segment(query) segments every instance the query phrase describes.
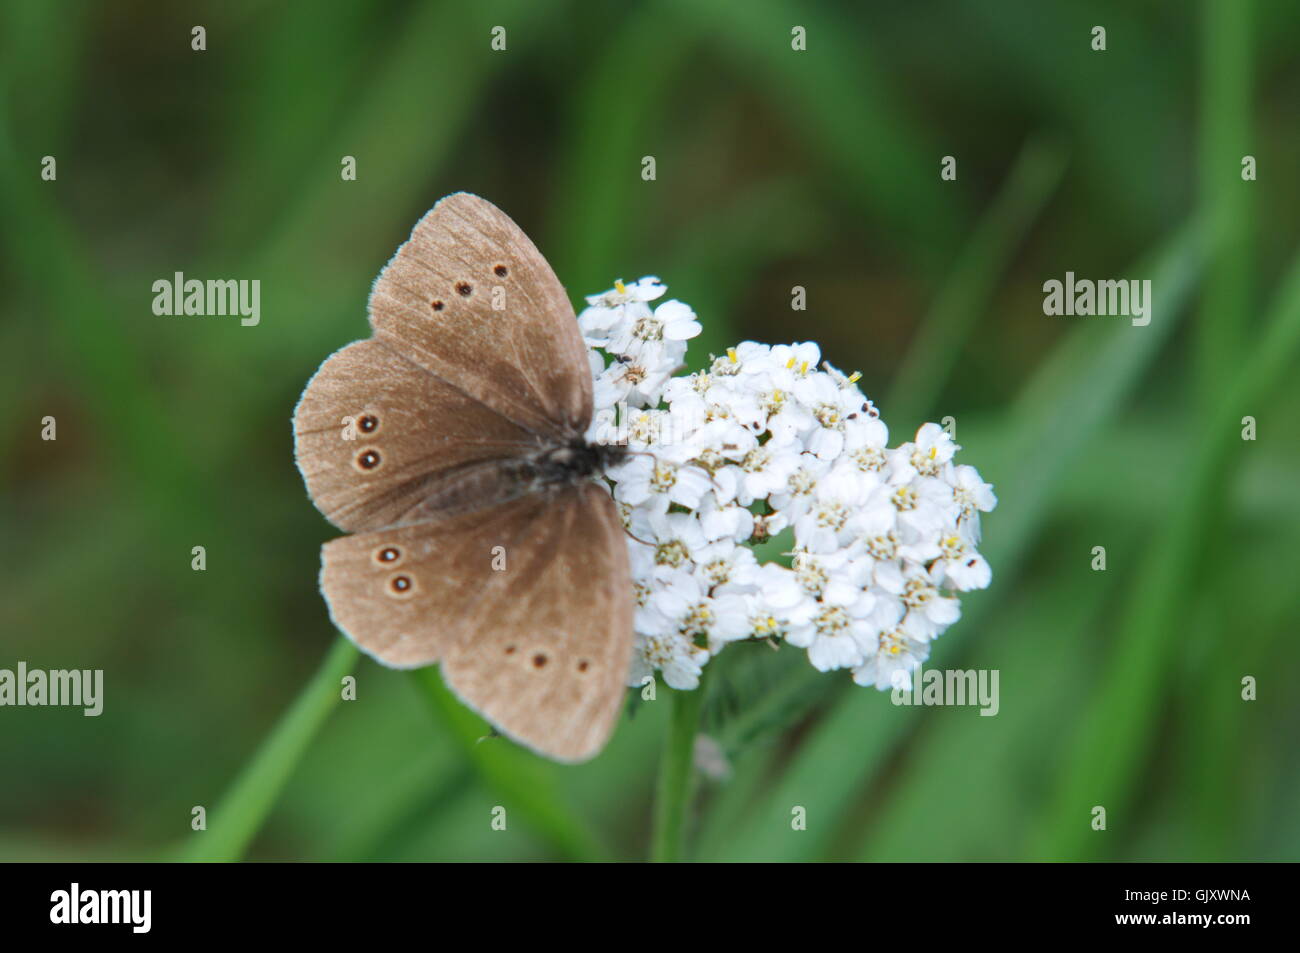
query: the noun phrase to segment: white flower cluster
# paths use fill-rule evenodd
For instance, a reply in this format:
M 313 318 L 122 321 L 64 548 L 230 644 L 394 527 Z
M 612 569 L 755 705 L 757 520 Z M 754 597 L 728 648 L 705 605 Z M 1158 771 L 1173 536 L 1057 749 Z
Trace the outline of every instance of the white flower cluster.
M 976 550 L 980 536 L 979 512 L 993 509 L 997 498 L 973 467 L 952 462 L 958 447 L 944 429 L 930 422 L 912 440 L 890 449 L 886 425 L 851 377 L 822 362 L 816 343 L 770 346 L 745 341 L 712 360 L 708 370 L 674 377 L 700 325 L 690 307 L 673 300 L 651 306 L 667 289 L 653 276 L 590 297 L 578 320 L 590 349 L 597 412 L 590 439 L 625 443 L 634 453 L 607 474 L 627 525 L 637 603 L 635 656 L 628 684 L 637 685 L 656 670 L 672 688 L 694 689 L 705 664 L 731 642 L 752 638 L 803 647 L 818 670 L 851 669 L 855 682 L 887 689 L 928 657 L 930 642 L 960 617 L 957 592 L 988 586 L 991 567 Z M 792 565 L 758 562 L 753 547 L 790 528 Z

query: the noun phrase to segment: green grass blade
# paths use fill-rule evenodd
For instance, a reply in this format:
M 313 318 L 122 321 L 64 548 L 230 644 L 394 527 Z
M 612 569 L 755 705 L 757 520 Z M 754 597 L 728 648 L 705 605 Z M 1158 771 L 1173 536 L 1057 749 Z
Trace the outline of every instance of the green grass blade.
M 1199 152 L 1201 204 L 1217 217 L 1225 240 L 1208 265 L 1196 328 L 1195 372 L 1191 379 L 1199 403 L 1209 407 L 1231 381 L 1233 371 L 1243 352 L 1251 302 L 1255 251 L 1253 240 L 1253 192 L 1258 186 L 1242 179 L 1242 158 L 1257 151 L 1252 144 L 1251 115 L 1252 60 L 1251 56 L 1252 0 L 1203 0 L 1200 21 L 1202 52 Z
M 296 764 L 341 696 L 341 679 L 353 670 L 360 654 L 351 642 L 340 636 L 313 677 L 211 814 L 207 831 L 192 832 L 193 841 L 180 851 L 179 858 L 188 861 L 231 861 L 240 859 L 257 833 Z
M 879 404 L 899 433 L 911 433 L 934 408 L 944 382 L 948 380 L 968 337 L 987 306 L 1017 247 L 1056 189 L 1067 165 L 1062 148 L 1038 137 L 1025 144 L 1001 190 L 986 211 L 941 288 L 895 376 L 887 399 Z
M 1186 589 L 1192 583 L 1205 540 L 1204 512 L 1212 505 L 1230 467 L 1251 444 L 1240 440 L 1241 416 L 1258 413 L 1261 404 L 1282 379 L 1300 349 L 1300 258 L 1295 261 L 1267 321 L 1265 336 L 1234 377 L 1234 384 L 1214 409 L 1173 516 L 1150 551 L 1117 634 L 1115 652 L 1103 684 L 1068 759 L 1063 779 L 1041 823 L 1034 850 L 1044 859 L 1091 857 L 1100 847 L 1090 824 L 1092 807 L 1106 807 L 1111 828 L 1122 829 L 1142 760 L 1149 750 L 1159 712 L 1159 701 L 1167 691 Z
M 485 721 L 462 704 L 445 685 L 435 665 L 413 671 L 411 678 L 434 712 L 459 742 L 486 785 L 500 798 L 508 816 L 520 816 L 530 828 L 551 844 L 562 855 L 571 860 L 596 861 L 609 859 L 609 852 L 584 821 L 565 800 L 557 773 L 563 769 L 505 739 L 488 737 L 491 730 Z
M 671 7 L 681 20 L 707 29 L 709 38 L 728 54 L 737 69 L 766 88 L 795 136 L 806 137 L 811 154 L 824 163 L 844 194 L 890 234 L 914 268 L 937 275 L 945 266 L 949 250 L 955 246 L 964 214 L 961 204 L 938 178 L 942 149 L 908 119 L 877 69 L 874 52 L 847 20 L 859 14 L 777 0 L 715 0 L 706 4 L 688 0 L 672 0 Z M 808 51 L 793 51 L 791 31 L 796 24 L 807 28 Z M 851 88 L 851 100 L 834 93 Z

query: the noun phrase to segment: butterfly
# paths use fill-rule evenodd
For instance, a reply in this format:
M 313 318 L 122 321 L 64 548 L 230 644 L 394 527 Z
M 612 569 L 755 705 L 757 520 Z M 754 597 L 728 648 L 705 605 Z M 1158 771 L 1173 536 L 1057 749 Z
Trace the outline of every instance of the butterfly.
M 606 744 L 619 714 L 632 651 L 634 596 L 623 523 L 613 498 L 596 480 L 628 452 L 621 446 L 592 443 L 585 438 L 593 416 L 593 372 L 572 306 L 550 266 L 519 227 L 495 205 L 475 195 L 457 192 L 442 199 L 422 218 L 376 279 L 368 303 L 372 337 L 348 345 L 327 358 L 308 383 L 294 413 L 295 457 L 313 503 L 345 536 L 323 544 L 320 586 L 334 624 L 365 652 L 391 668 L 412 668 L 438 663 L 448 687 L 501 733 L 552 759 L 571 763 L 591 758 Z

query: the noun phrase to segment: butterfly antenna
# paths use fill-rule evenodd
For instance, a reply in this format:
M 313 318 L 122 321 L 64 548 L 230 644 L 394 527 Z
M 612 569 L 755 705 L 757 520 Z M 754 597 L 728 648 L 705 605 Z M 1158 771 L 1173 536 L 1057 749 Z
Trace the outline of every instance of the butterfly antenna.
M 635 450 L 624 448 L 624 453 L 627 455 L 635 455 L 648 456 L 657 463 L 658 461 L 654 454 L 648 451 L 642 450 Z
M 653 548 L 657 545 L 656 543 L 642 539 L 631 532 L 631 530 L 624 526 L 625 533 L 631 538 L 638 542 Z

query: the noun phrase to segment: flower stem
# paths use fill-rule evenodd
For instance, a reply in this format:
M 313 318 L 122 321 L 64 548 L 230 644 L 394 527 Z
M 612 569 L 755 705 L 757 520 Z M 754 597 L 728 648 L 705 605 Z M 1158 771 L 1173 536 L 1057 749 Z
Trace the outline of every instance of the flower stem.
M 653 840 L 650 859 L 655 862 L 677 862 L 681 860 L 685 844 L 685 818 L 692 791 L 695 739 L 706 689 L 705 679 L 702 675 L 698 688 L 692 691 L 672 690 L 670 723 L 660 764 L 656 792 Z

